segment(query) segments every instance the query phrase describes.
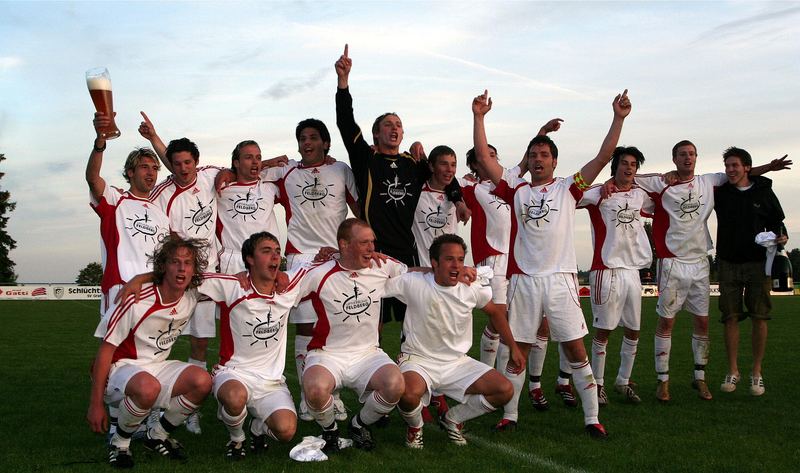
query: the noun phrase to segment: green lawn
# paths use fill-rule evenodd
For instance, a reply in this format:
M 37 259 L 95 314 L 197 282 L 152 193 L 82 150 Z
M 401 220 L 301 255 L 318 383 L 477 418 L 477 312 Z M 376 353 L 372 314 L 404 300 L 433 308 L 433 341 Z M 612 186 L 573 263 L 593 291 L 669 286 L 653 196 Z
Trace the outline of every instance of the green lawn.
M 370 454 L 349 448 L 327 462 L 316 464 L 299 464 L 287 458 L 290 445 L 273 444 L 265 457 L 250 457 L 237 464 L 227 464 L 223 455 L 228 433 L 215 417 L 216 403 L 211 398 L 202 406 L 204 435 L 196 437 L 181 429 L 175 435 L 185 446 L 190 457 L 187 463 L 176 463 L 151 455 L 135 442 L 133 448 L 137 471 L 217 472 L 222 471 L 443 471 L 501 471 L 524 469 L 547 472 L 612 471 L 790 472 L 800 470 L 800 446 L 796 431 L 800 418 L 792 403 L 800 395 L 796 384 L 800 371 L 792 356 L 797 351 L 794 337 L 800 332 L 799 297 L 775 297 L 764 372 L 767 393 L 760 398 L 750 397 L 746 384 L 749 367 L 749 321 L 742 324 L 744 354 L 739 358 L 745 384 L 732 394 L 718 392 L 725 370 L 721 323 L 711 322 L 712 356 L 708 371 L 709 384 L 715 397 L 711 402 L 700 401 L 691 387 L 690 321 L 684 313 L 678 316 L 673 342 L 671 370 L 673 402 L 663 406 L 654 401 L 655 379 L 653 367 L 654 299 L 645 299 L 642 335 L 633 377 L 637 381 L 643 402 L 639 405 L 624 404 L 616 393 L 610 392 L 611 405 L 601 410 L 601 420 L 610 431 L 610 440 L 597 442 L 583 434 L 581 409 L 566 409 L 552 394 L 557 372 L 557 348 L 551 343 L 543 379 L 552 406 L 549 412 L 535 412 L 523 396 L 518 431 L 495 435 L 489 429 L 501 416 L 496 412 L 468 423 L 470 445 L 461 449 L 448 443 L 445 435 L 434 426 L 426 426 L 424 451 L 410 451 L 403 446 L 405 427 L 395 412 L 387 429 L 374 429 L 379 446 Z M 88 366 L 98 343 L 91 336 L 98 319 L 96 303 L 75 301 L 29 302 L 8 301 L 0 303 L 0 356 L 3 360 L 0 381 L 0 463 L 1 471 L 99 471 L 106 470 L 104 438 L 91 432 L 84 419 L 89 393 Z M 610 339 L 606 379 L 613 379 L 617 371 L 620 333 Z M 383 338 L 388 353 L 393 356 L 398 351 L 398 325 L 387 325 Z M 173 349 L 172 358 L 186 359 L 189 344 L 183 337 Z M 314 423 L 301 422 L 294 444 L 303 436 L 317 433 Z M 287 378 L 294 393 L 298 392 L 292 358 L 287 361 Z M 475 336 L 479 336 L 485 321 L 483 315 L 476 315 Z M 350 409 L 358 409 L 352 393 L 343 396 Z M 212 353 L 218 347 L 212 340 Z

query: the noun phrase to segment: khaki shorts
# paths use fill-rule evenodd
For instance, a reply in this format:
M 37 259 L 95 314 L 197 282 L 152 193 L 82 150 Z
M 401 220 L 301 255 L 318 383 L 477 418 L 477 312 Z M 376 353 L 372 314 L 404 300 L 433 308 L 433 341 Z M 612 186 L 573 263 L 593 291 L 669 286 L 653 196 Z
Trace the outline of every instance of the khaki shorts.
M 748 317 L 763 320 L 770 320 L 770 312 L 772 307 L 770 298 L 771 282 L 770 276 L 765 275 L 764 262 L 732 263 L 719 259 L 719 287 L 720 291 L 719 308 L 722 314 L 720 319 L 723 323 L 730 319 L 735 317 L 740 321 Z M 747 313 L 742 309 L 747 308 Z

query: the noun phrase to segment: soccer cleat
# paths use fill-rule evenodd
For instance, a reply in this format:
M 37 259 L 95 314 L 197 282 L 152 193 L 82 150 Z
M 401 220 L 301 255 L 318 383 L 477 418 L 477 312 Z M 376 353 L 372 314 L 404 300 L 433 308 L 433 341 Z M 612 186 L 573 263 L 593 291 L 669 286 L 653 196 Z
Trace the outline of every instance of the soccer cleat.
M 453 444 L 461 446 L 467 445 L 467 442 L 463 434 L 463 423 L 457 424 L 448 419 L 447 414 L 439 418 L 439 424 L 442 429 L 446 431 L 449 439 Z
M 196 411 L 189 415 L 185 421 L 186 430 L 191 433 L 197 435 L 201 435 L 202 431 L 200 424 L 200 420 L 201 414 Z
M 335 421 L 345 421 L 348 417 L 346 407 L 341 399 L 334 399 L 333 405 L 334 411 Z
M 246 455 L 246 453 L 243 442 L 236 442 L 231 440 L 227 443 L 226 448 L 226 459 L 233 461 L 237 461 L 243 459 Z
M 339 452 L 339 432 L 338 428 L 334 430 L 322 430 L 321 438 L 325 441 L 325 445 L 323 446 L 322 450 L 325 454 L 329 455 L 333 453 Z
M 423 441 L 422 427 L 418 428 L 412 427 L 407 427 L 407 432 L 405 444 L 408 447 L 414 449 L 423 449 L 424 446 Z
M 264 453 L 268 450 L 269 446 L 268 439 L 267 435 L 252 435 L 250 443 L 250 450 L 252 454 L 256 455 Z
M 298 416 L 301 420 L 306 421 L 310 421 L 314 420 L 313 416 L 310 412 L 306 403 L 304 399 L 301 399 L 298 410 L 299 414 Z M 335 410 L 335 403 L 334 408 Z
M 573 392 L 572 387 L 569 383 L 565 385 L 556 385 L 555 391 L 562 399 L 563 403 L 568 407 L 576 407 L 578 404 L 577 400 Z
M 632 384 L 625 385 L 615 385 L 615 391 L 623 395 L 628 402 L 636 404 L 641 403 L 641 399 L 636 393 Z
M 436 413 L 439 419 L 443 418 L 445 414 L 450 410 L 447 404 L 446 398 L 444 395 L 432 396 L 430 404 L 436 408 Z
M 723 392 L 729 393 L 735 391 L 738 380 L 738 375 L 732 374 L 726 375 L 724 380 L 719 389 Z
M 108 460 L 111 467 L 119 469 L 125 469 L 132 468 L 134 464 L 130 450 L 126 448 L 122 448 L 112 445 L 108 445 Z
M 510 432 L 516 430 L 517 422 L 512 420 L 503 418 L 496 425 L 492 427 L 492 432 Z
M 529 398 L 534 408 L 539 411 L 545 411 L 549 409 L 549 404 L 541 388 L 535 388 L 529 391 Z
M 656 396 L 657 400 L 663 403 L 669 402 L 671 398 L 669 391 L 669 380 L 662 381 L 658 379 L 657 383 Z
M 751 395 L 756 396 L 760 396 L 764 394 L 765 390 L 763 379 L 763 377 L 759 376 L 754 378 L 751 374 L 750 379 L 750 391 Z
M 353 422 L 357 418 L 353 418 L 349 425 L 349 433 L 355 446 L 360 449 L 367 451 L 369 451 L 375 448 L 375 443 L 370 429 L 366 426 L 361 426 L 359 427 L 355 426 Z
M 609 400 L 603 385 L 598 385 L 597 388 L 598 405 L 602 407 L 606 406 L 609 404 Z
M 585 430 L 589 435 L 591 437 L 595 439 L 604 439 L 608 438 L 608 434 L 605 429 L 603 425 L 599 423 L 595 424 L 589 424 L 585 426 Z
M 711 400 L 713 396 L 712 395 L 705 380 L 695 379 L 692 383 L 692 387 L 698 391 L 698 395 L 700 399 L 707 400 Z
M 166 456 L 175 460 L 185 460 L 187 457 L 183 447 L 178 441 L 168 437 L 167 439 L 156 439 L 150 438 L 149 435 L 143 440 L 144 447 L 162 456 Z

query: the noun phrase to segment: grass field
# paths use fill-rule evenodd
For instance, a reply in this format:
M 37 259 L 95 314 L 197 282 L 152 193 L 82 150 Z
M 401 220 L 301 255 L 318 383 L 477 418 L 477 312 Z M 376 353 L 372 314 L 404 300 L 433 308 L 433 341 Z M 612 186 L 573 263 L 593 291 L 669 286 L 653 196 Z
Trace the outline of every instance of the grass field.
M 671 371 L 672 403 L 660 406 L 654 398 L 655 378 L 653 367 L 654 299 L 645 299 L 641 342 L 633 376 L 638 384 L 643 402 L 639 405 L 624 404 L 616 393 L 610 392 L 611 404 L 601 411 L 601 419 L 611 434 L 607 441 L 592 441 L 582 431 L 582 410 L 565 408 L 552 394 L 557 372 L 556 345 L 550 344 L 543 380 L 552 405 L 548 412 L 534 412 L 525 396 L 521 403 L 519 428 L 513 433 L 493 434 L 489 428 L 502 416 L 496 412 L 468 423 L 470 445 L 459 448 L 448 443 L 445 435 L 434 426 L 426 426 L 424 451 L 410 451 L 403 446 L 405 426 L 395 411 L 387 429 L 374 429 L 379 447 L 369 453 L 348 448 L 327 462 L 316 464 L 296 463 L 288 458 L 289 445 L 272 444 L 269 454 L 230 464 L 223 458 L 227 432 L 215 417 L 216 403 L 211 398 L 202 406 L 204 435 L 195 437 L 181 428 L 175 435 L 185 446 L 190 459 L 185 464 L 154 457 L 136 442 L 132 447 L 137 471 L 217 472 L 222 471 L 382 471 L 448 471 L 453 472 L 527 470 L 546 472 L 620 471 L 641 472 L 787 472 L 800 470 L 799 416 L 796 407 L 800 369 L 794 359 L 796 335 L 800 332 L 800 297 L 775 297 L 764 372 L 767 393 L 758 399 L 750 396 L 746 384 L 731 394 L 721 393 L 718 387 L 725 373 L 721 323 L 711 322 L 712 357 L 707 374 L 715 399 L 709 402 L 700 400 L 690 386 L 692 365 L 690 343 L 690 321 L 685 314 L 679 315 L 673 340 Z M 98 303 L 78 301 L 29 302 L 0 302 L 0 356 L 3 360 L 0 381 L 0 471 L 97 471 L 106 469 L 104 438 L 91 432 L 85 420 L 89 389 L 88 367 L 98 344 L 91 336 L 97 322 Z M 613 380 L 617 368 L 620 334 L 616 332 L 610 341 L 606 379 Z M 749 366 L 749 322 L 742 322 L 743 344 L 739 364 L 746 381 Z M 387 326 L 383 338 L 389 355 L 397 354 L 399 328 L 396 323 Z M 301 422 L 292 446 L 303 436 L 318 433 L 314 423 Z M 186 359 L 188 342 L 183 336 L 172 351 L 172 358 Z M 293 360 L 287 360 L 287 378 L 294 393 L 298 392 Z M 481 314 L 475 318 L 475 336 L 479 336 L 485 320 Z M 351 410 L 358 408 L 352 393 L 342 395 Z M 218 346 L 212 341 L 212 360 Z

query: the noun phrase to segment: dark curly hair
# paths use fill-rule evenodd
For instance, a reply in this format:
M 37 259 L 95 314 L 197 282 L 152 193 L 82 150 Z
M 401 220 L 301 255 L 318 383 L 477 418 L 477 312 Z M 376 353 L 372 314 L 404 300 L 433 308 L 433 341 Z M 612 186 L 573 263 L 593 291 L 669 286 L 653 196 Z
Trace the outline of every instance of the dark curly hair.
M 207 265 L 207 242 L 203 239 L 183 239 L 176 235 L 172 234 L 168 234 L 161 238 L 159 245 L 150 259 L 153 269 L 153 284 L 158 285 L 163 282 L 169 260 L 181 248 L 186 248 L 193 254 L 194 269 L 189 288 L 196 288 L 202 283 L 202 274 L 206 271 Z

